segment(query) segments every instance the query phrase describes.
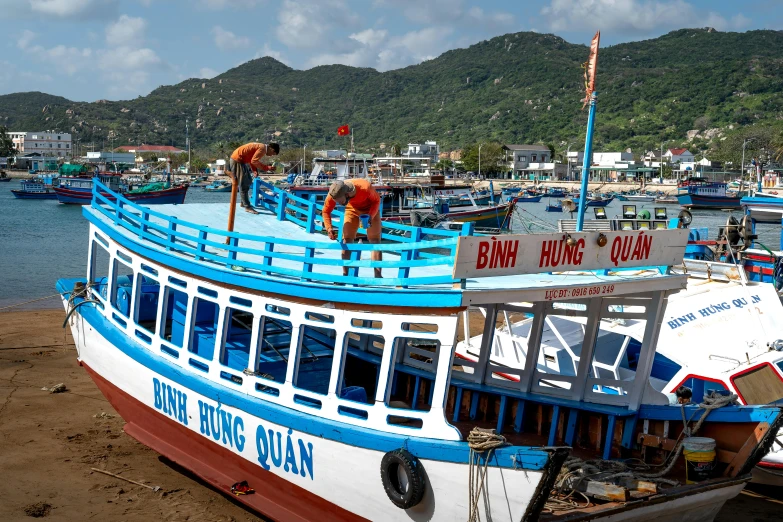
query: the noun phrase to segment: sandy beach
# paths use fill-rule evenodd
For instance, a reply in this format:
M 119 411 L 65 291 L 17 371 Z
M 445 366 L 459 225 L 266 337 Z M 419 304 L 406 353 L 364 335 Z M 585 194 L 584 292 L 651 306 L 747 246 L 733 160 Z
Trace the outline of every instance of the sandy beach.
M 215 491 L 185 471 L 138 443 L 123 432 L 123 423 L 78 363 L 75 349 L 69 332 L 61 328 L 64 315 L 62 309 L 0 313 L 0 466 L 4 480 L 0 481 L 0 520 L 10 522 L 42 518 L 65 521 L 252 521 L 260 519 L 227 497 Z M 717 520 L 724 522 L 780 520 L 783 509 L 782 492 L 769 488 L 752 486 L 724 507 Z M 90 468 L 97 468 L 161 489 L 156 491 L 96 472 Z M 68 388 L 64 393 L 50 393 L 48 389 L 62 383 Z

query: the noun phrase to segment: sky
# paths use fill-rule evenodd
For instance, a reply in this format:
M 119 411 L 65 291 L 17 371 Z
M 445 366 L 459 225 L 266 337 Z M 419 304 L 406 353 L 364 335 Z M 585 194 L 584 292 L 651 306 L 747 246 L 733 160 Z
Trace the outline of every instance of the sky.
M 651 38 L 685 27 L 712 27 L 720 31 L 783 30 L 783 0 L 0 0 L 6 45 L 0 54 L 0 94 L 37 90 L 79 101 L 131 99 L 146 94 L 161 85 L 172 85 L 189 78 L 210 78 L 251 59 L 270 56 L 299 71 L 326 64 L 342 64 L 386 71 L 419 63 L 456 48 L 463 48 L 495 36 L 522 31 L 553 33 L 572 43 L 587 43 L 597 29 L 602 31 L 602 46 Z

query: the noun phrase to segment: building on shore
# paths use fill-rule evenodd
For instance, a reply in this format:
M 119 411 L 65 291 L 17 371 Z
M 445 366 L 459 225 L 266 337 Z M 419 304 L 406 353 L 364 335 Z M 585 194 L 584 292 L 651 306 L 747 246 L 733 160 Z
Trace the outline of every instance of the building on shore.
M 564 179 L 567 172 L 567 165 L 555 162 L 549 147 L 544 145 L 509 144 L 502 147 L 505 153 L 505 159 L 508 163 L 509 167 L 508 171 L 490 175 L 496 179 L 507 179 L 539 181 Z
M 424 157 L 429 158 L 434 163 L 438 161 L 440 152 L 439 147 L 435 141 L 426 141 L 422 144 L 409 143 L 407 150 L 403 151 L 401 155 L 407 157 L 413 157 L 420 158 Z
M 135 165 L 136 161 L 136 154 L 129 152 L 101 151 L 96 151 L 92 152 L 87 152 L 85 158 L 88 163 L 119 163 Z
M 49 131 L 24 132 L 16 131 L 6 133 L 11 139 L 18 155 L 37 153 L 45 157 L 48 156 L 64 158 L 72 156 L 72 137 L 70 133 L 61 133 Z

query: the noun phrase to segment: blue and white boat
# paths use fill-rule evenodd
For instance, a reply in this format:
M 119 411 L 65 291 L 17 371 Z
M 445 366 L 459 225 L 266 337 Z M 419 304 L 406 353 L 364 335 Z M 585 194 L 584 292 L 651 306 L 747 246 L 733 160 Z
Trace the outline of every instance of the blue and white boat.
M 715 182 L 702 178 L 690 178 L 681 182 L 678 187 L 677 198 L 679 204 L 684 207 L 692 209 L 706 208 L 719 209 L 739 209 L 740 205 L 741 195 L 732 196 L 727 193 L 727 183 Z
M 123 181 L 122 176 L 113 174 L 100 174 L 94 177 L 80 176 L 73 177 L 65 176 L 59 177 L 59 184 L 53 189 L 57 196 L 58 201 L 63 204 L 87 205 L 91 203 L 93 190 L 96 182 L 109 188 L 108 197 L 114 197 L 112 193 L 121 193 L 129 200 L 140 202 L 146 204 L 180 204 L 184 203 L 188 187 L 187 185 L 150 190 L 146 190 L 142 187 L 133 190 Z M 160 187 L 165 186 L 161 182 Z
M 227 180 L 214 180 L 208 184 L 203 186 L 203 190 L 209 192 L 231 192 L 232 188 L 232 182 Z
M 688 231 L 677 230 L 496 236 L 474 236 L 468 223 L 458 232 L 385 224 L 384 244 L 348 244 L 327 240 L 317 219 L 321 206 L 256 180 L 253 195 L 260 215 L 237 215 L 233 233 L 219 228 L 230 210 L 223 203 L 144 208 L 96 181 L 91 203 L 82 210 L 90 225 L 86 277 L 58 281 L 80 362 L 124 420 L 127 433 L 228 495 L 245 481 L 256 493 L 233 497 L 268 517 L 281 520 L 465 520 L 481 512 L 495 520 L 712 520 L 724 502 L 742 491 L 751 470 L 773 439 L 768 430 L 781 424 L 780 408 L 727 407 L 706 415 L 696 406 L 673 407 L 648 382 L 667 294 L 683 286 L 686 279 L 667 268 L 683 256 Z M 613 500 L 599 500 L 593 488 L 566 514 L 546 507 L 561 494 L 553 487 L 573 446 L 584 459 L 644 458 L 652 466 L 666 461 L 669 452 L 637 443 L 643 434 L 674 440 L 683 428 L 682 417 L 704 416 L 702 428 L 730 460 L 718 476 L 702 483 L 685 484 L 684 469 L 675 466 L 665 477 L 678 485 L 661 490 L 634 480 L 618 485 Z M 537 367 L 544 327 L 553 315 L 570 314 L 572 302 L 587 306 L 581 354 L 588 363 L 596 352 L 595 335 L 601 320 L 614 315 L 646 321 L 634 379 L 620 381 L 593 373 L 590 364 L 580 364 L 576 375 L 554 378 Z M 476 362 L 463 362 L 470 372 L 453 365 L 460 319 L 468 308 L 480 312 L 481 329 L 492 333 L 499 314 L 529 314 L 532 319 L 528 356 L 521 368 L 512 370 L 490 363 L 490 343 L 480 345 Z M 609 487 L 596 476 L 565 488 Z M 610 395 L 596 391 L 596 386 L 623 386 L 628 394 Z M 498 373 L 512 371 L 520 380 L 512 384 Z M 368 260 L 374 249 L 384 251 L 384 261 Z M 385 270 L 385 279 L 370 277 L 376 267 Z M 635 307 L 620 313 L 616 305 Z
M 21 181 L 21 189 L 11 189 L 13 196 L 19 199 L 57 199 L 57 195 L 52 186 L 57 184 L 57 177 L 48 180 L 41 178 L 35 178 Z

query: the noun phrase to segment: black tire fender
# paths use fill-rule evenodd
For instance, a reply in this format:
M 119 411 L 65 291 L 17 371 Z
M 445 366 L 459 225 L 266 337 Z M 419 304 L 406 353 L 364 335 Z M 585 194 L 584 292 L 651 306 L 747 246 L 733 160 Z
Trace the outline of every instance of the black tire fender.
M 408 509 L 420 503 L 424 495 L 426 487 L 422 465 L 416 457 L 404 449 L 398 449 L 386 453 L 381 461 L 380 472 L 382 482 L 385 492 L 394 505 L 402 509 Z M 407 478 L 407 488 L 403 491 L 398 475 L 400 468 Z

